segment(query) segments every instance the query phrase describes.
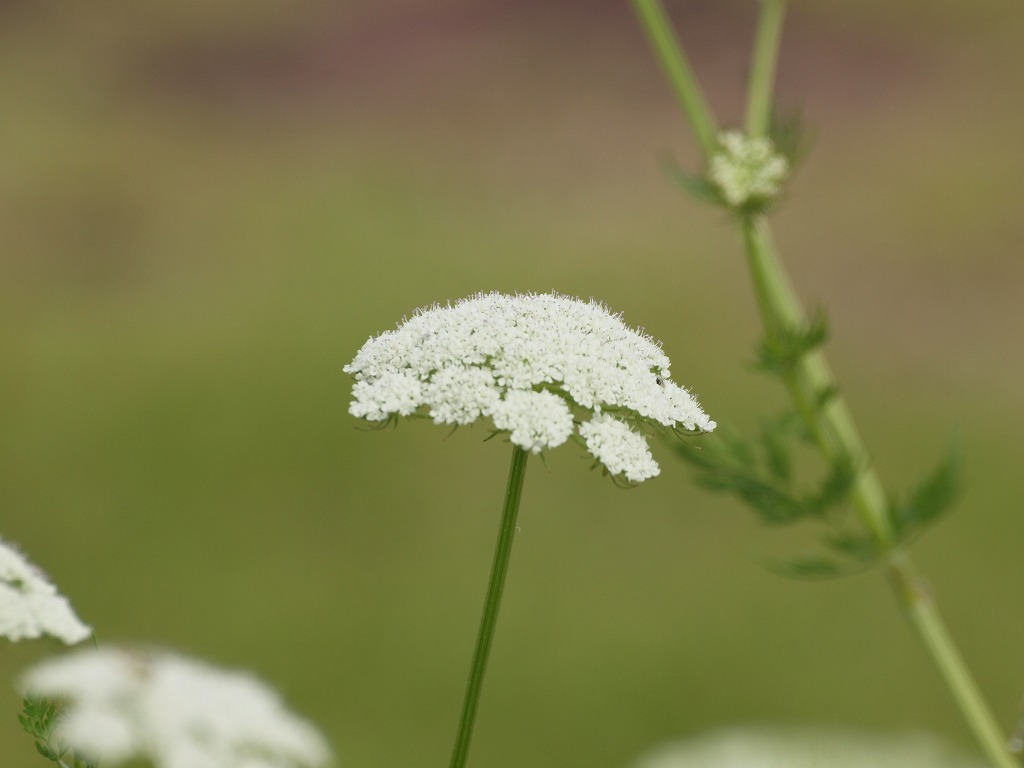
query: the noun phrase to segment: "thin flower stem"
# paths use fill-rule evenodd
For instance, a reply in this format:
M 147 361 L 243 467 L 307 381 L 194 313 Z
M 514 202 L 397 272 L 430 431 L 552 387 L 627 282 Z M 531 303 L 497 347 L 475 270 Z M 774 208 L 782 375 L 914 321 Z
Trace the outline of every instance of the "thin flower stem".
M 786 4 L 785 0 L 762 0 L 762 6 L 755 39 L 749 85 L 745 128 L 748 135 L 752 137 L 759 137 L 767 134 L 770 126 L 773 84 Z
M 518 446 L 514 446 L 499 534 L 495 550 L 487 593 L 455 744 L 449 768 L 461 768 L 465 765 L 473 729 L 475 717 L 507 572 L 525 475 L 528 453 Z
M 905 552 L 899 548 L 889 514 L 889 503 L 844 400 L 836 393 L 833 376 L 822 352 L 812 349 L 785 380 L 797 408 L 823 453 L 828 459 L 850 458 L 859 472 L 852 493 L 853 507 L 885 557 L 891 581 L 908 619 L 924 645 L 985 756 L 995 768 L 1021 768 L 1009 751 L 1000 729 L 941 618 L 936 605 Z M 768 226 L 762 217 L 738 216 L 758 305 L 768 336 L 790 329 L 806 327 L 807 317 L 774 250 Z M 689 67 L 678 43 L 657 0 L 633 0 L 641 20 L 651 37 L 658 57 L 667 70 L 708 158 L 716 145 L 707 141 L 708 130 L 715 122 L 700 101 L 695 108 L 693 95 L 701 93 L 694 82 L 681 89 L 675 68 L 689 76 Z M 766 130 L 770 112 L 770 95 L 781 28 L 784 0 L 765 0 L 757 37 L 748 105 L 747 130 L 753 135 Z
M 718 131 L 711 111 L 661 4 L 656 0 L 634 0 L 635 8 L 652 46 L 692 126 L 706 159 L 716 152 Z

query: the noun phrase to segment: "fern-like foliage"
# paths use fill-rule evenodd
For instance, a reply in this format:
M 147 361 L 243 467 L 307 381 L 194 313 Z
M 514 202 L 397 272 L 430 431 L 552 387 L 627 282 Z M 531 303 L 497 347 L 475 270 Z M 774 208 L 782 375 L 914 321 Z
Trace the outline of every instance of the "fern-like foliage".
M 958 445 L 953 444 L 946 456 L 930 474 L 916 486 L 905 501 L 894 500 L 890 505 L 890 518 L 899 542 L 907 541 L 928 525 L 935 521 L 948 510 L 959 494 L 961 471 L 961 457 Z
M 97 768 L 94 764 L 73 754 L 66 746 L 54 742 L 54 730 L 61 716 L 61 703 L 43 698 L 26 697 L 23 701 L 23 710 L 18 719 L 25 731 L 35 738 L 35 745 L 39 754 L 49 761 L 54 763 L 61 768 Z
M 711 490 L 732 494 L 742 500 L 763 522 L 775 526 L 811 521 L 820 527 L 821 550 L 770 565 L 773 569 L 803 577 L 833 576 L 863 570 L 886 554 L 848 511 L 850 497 L 863 467 L 844 453 L 822 461 L 816 472 L 802 466 L 814 452 L 813 425 L 824 423 L 823 413 L 837 393 L 832 387 L 817 393 L 810 413 L 787 411 L 762 423 L 760 434 L 753 438 L 743 437 L 722 427 L 702 440 L 699 447 L 684 442 L 678 445 L 679 455 L 696 469 L 696 483 Z M 903 499 L 891 495 L 888 510 L 895 547 L 904 545 L 948 510 L 958 493 L 960 460 L 959 451 L 954 447 L 932 472 Z M 756 369 L 786 381 L 805 357 L 826 342 L 828 325 L 823 312 L 819 311 L 802 327 L 777 330 L 757 348 Z M 798 477 L 816 477 L 815 481 L 798 482 Z
M 828 337 L 828 326 L 826 314 L 819 308 L 810 317 L 804 325 L 783 327 L 772 334 L 761 343 L 755 364 L 758 369 L 769 374 L 784 375 L 791 373 L 800 360 L 813 350 L 823 345 Z

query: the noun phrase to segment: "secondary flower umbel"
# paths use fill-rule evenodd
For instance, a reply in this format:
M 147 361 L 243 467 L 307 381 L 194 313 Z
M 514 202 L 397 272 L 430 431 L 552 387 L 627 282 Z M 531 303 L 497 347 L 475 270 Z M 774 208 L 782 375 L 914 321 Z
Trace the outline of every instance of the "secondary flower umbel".
M 22 682 L 27 695 L 68 701 L 55 731 L 56 741 L 71 748 L 79 756 L 111 766 L 141 759 L 158 768 L 303 768 L 328 764 L 331 756 L 323 738 L 312 725 L 288 711 L 273 690 L 248 673 L 225 670 L 174 654 L 114 647 L 99 649 L 86 649 L 33 666 Z
M 715 427 L 690 393 L 669 379 L 669 359 L 650 337 L 628 327 L 602 304 L 555 294 L 507 295 L 489 292 L 450 304 L 420 310 L 398 327 L 369 340 L 344 370 L 356 376 L 350 413 L 374 422 L 426 410 L 436 423 L 464 425 L 485 416 L 516 445 L 535 453 L 561 444 L 577 432 L 589 452 L 614 475 L 623 475 L 629 482 L 639 482 L 659 473 L 644 436 L 633 427 L 658 426 L 706 433 Z
M 789 173 L 789 164 L 785 157 L 777 152 L 772 141 L 765 137 L 752 138 L 738 131 L 727 131 L 719 135 L 720 150 L 711 158 L 708 169 L 708 177 L 729 205 L 736 208 L 754 204 L 765 205 L 778 195 L 782 185 Z
M 65 597 L 59 594 L 55 586 L 19 552 L 6 542 L 0 540 L 0 635 L 14 641 L 29 638 L 38 638 L 44 634 L 53 635 L 69 645 L 79 642 L 91 635 L 91 629 L 79 620 Z

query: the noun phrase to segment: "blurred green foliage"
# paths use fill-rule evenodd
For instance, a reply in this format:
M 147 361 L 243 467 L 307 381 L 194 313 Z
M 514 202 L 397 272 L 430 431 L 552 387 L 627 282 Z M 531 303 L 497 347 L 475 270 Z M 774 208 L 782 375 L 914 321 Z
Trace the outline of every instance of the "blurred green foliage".
M 678 379 L 693 387 L 713 419 L 747 429 L 780 404 L 780 393 L 750 371 L 759 332 L 737 242 L 719 215 L 680 196 L 662 170 L 666 151 L 685 167 L 697 156 L 626 3 L 155 3 L 112 3 L 12 2 L 0 8 L 0 454 L 0 533 L 45 567 L 102 640 L 139 640 L 256 671 L 323 727 L 344 766 L 443 765 L 451 748 L 510 452 L 482 430 L 445 431 L 423 423 L 370 433 L 346 414 L 349 383 L 340 370 L 362 342 L 419 306 L 484 290 L 551 290 L 600 299 L 663 342 Z M 808 303 L 828 306 L 832 339 L 827 350 L 886 484 L 899 489 L 926 473 L 953 426 L 963 434 L 965 487 L 958 507 L 914 547 L 951 626 L 1008 731 L 1024 684 L 1021 535 L 1024 359 L 1020 356 L 1024 178 L 1021 7 L 992 0 L 968 4 L 795 3 L 783 42 L 779 95 L 814 127 L 815 142 L 775 219 L 780 249 Z M 781 579 L 759 565 L 766 553 L 793 552 L 795 533 L 762 529 L 733 503 L 694 488 L 688 468 L 661 449 L 662 477 L 621 492 L 567 447 L 530 466 L 518 537 L 471 757 L 475 765 L 616 768 L 660 741 L 731 723 L 835 723 L 870 727 L 919 726 L 967 741 L 956 714 L 876 573 L 813 585 Z M 753 13 L 747 2 L 669 4 L 718 112 L 737 116 Z M 8 766 L 40 764 L 16 719 L 22 701 L 12 685 L 0 698 L 0 736 Z M 12 681 L 26 664 L 58 648 L 36 643 L 3 648 L 0 679 Z

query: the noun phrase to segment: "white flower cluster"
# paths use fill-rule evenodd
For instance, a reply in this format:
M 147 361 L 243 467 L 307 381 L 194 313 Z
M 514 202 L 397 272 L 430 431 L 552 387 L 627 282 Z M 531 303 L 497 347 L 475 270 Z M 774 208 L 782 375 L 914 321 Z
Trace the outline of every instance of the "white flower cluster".
M 21 683 L 27 695 L 68 700 L 55 733 L 55 740 L 70 747 L 77 754 L 110 766 L 143 759 L 157 768 L 292 768 L 324 765 L 330 761 L 330 751 L 318 730 L 286 709 L 275 692 L 250 674 L 219 669 L 181 656 L 121 648 L 87 649 L 39 664 L 28 672 Z
M 643 423 L 706 433 L 716 427 L 686 390 L 669 379 L 669 359 L 651 337 L 630 328 L 601 304 L 555 294 L 506 295 L 488 292 L 445 306 L 435 306 L 419 311 L 395 329 L 368 340 L 345 370 L 355 376 L 350 414 L 372 421 L 385 421 L 396 415 L 409 416 L 424 407 L 436 424 L 469 424 L 482 416 L 490 418 L 497 430 L 509 432 L 512 443 L 534 453 L 564 443 L 576 431 L 576 409 L 591 416 L 579 426 L 579 433 L 591 453 L 613 474 L 636 483 L 658 474 L 659 468 L 651 455 L 645 437 L 629 425 Z
M 727 131 L 719 135 L 720 151 L 711 158 L 708 170 L 708 178 L 715 185 L 729 205 L 738 207 L 753 201 L 767 202 L 776 196 L 789 171 L 789 165 L 785 157 L 777 153 L 771 140 L 765 137 L 751 138 L 738 131 Z
M 0 540 L 0 635 L 14 641 L 37 638 L 45 634 L 56 637 L 68 644 L 80 642 L 91 634 L 91 629 L 79 620 L 66 598 L 58 593 L 55 586 L 34 566 L 10 545 Z
M 953 768 L 984 768 L 986 763 L 952 748 L 924 733 L 868 734 L 829 729 L 777 729 L 767 728 L 745 729 L 736 728 L 716 732 L 688 741 L 664 747 L 637 763 L 633 768 L 823 768 Z

